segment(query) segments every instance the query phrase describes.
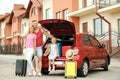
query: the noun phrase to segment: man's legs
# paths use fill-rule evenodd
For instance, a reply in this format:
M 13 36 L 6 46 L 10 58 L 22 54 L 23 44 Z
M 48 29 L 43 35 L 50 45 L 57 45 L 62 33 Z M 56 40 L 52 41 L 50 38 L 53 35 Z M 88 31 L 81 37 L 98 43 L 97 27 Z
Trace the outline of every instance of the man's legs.
M 37 73 L 36 66 L 35 59 L 32 63 L 35 70 Z
M 38 58 L 39 64 L 38 62 L 39 66 L 39 71 L 41 74 L 42 64 L 42 57 L 39 56 Z
M 38 59 L 39 63 L 38 61 L 39 70 L 39 73 L 37 75 L 41 76 L 42 63 L 42 48 L 41 47 L 37 47 L 36 49 L 37 53 L 36 52 Z

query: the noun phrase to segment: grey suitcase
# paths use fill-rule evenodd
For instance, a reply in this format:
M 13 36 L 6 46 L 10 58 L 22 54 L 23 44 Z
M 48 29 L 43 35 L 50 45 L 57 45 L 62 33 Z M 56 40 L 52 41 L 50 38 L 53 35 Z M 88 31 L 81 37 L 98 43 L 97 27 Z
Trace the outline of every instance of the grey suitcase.
M 16 61 L 16 66 L 15 75 L 18 76 L 16 75 L 21 76 L 26 76 L 27 63 L 27 60 L 23 59 L 19 59 L 17 60 Z

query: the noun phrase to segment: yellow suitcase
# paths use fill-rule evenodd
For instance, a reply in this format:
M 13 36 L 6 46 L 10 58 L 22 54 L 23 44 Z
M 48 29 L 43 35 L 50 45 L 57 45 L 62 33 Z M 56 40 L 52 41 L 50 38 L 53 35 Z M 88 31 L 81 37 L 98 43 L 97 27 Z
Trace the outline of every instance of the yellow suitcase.
M 65 64 L 65 78 L 77 78 L 77 65 L 76 61 L 66 61 Z

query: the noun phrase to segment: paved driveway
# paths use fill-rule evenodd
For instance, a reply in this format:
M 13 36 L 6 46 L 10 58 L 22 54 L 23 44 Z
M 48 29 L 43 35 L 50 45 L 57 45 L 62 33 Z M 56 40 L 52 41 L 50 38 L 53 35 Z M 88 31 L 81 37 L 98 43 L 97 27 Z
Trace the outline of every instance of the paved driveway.
M 15 76 L 15 62 L 16 58 L 11 56 L 5 56 L 1 55 L 3 56 L 0 55 L 0 80 L 62 80 L 66 79 L 64 77 L 64 70 L 59 70 L 52 72 L 48 75 L 44 75 L 40 77 L 36 76 L 36 77 L 33 76 L 29 77 L 31 76 L 21 77 Z M 111 63 L 109 67 L 109 71 L 102 71 L 102 69 L 91 70 L 88 75 L 88 76 L 84 78 L 80 77 L 76 77 L 78 78 L 75 80 L 120 80 L 120 59 L 114 59 L 116 58 L 112 59 L 111 58 Z M 21 58 L 20 55 L 19 58 Z M 71 80 L 70 78 L 69 80 Z

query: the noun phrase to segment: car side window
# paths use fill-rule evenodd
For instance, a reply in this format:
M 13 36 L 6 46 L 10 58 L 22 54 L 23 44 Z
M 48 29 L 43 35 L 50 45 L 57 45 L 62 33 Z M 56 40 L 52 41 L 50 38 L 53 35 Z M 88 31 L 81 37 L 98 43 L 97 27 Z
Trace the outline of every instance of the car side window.
M 92 46 L 88 36 L 86 34 L 84 37 L 83 35 L 82 42 L 85 47 L 86 46 Z
M 91 36 L 89 36 L 89 38 L 91 42 L 93 47 L 99 47 L 100 45 L 100 44 L 96 39 Z

